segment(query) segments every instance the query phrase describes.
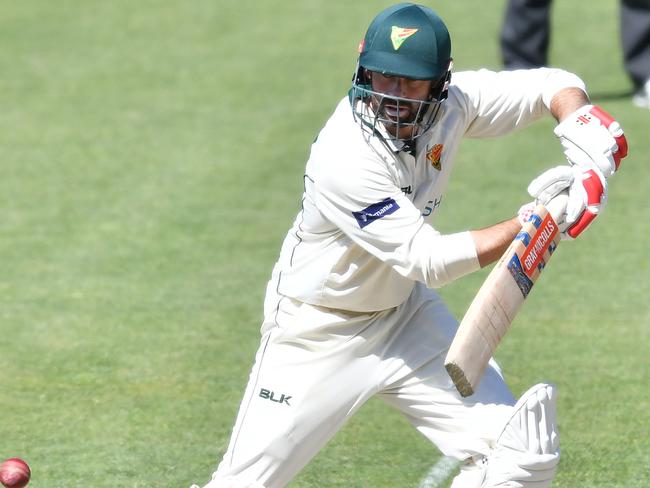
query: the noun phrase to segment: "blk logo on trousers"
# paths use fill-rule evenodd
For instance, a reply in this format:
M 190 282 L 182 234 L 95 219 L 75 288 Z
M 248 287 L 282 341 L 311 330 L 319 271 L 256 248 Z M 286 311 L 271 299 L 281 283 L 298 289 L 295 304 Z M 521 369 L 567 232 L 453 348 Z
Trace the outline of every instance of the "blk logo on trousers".
M 271 401 L 279 404 L 286 403 L 286 405 L 291 406 L 289 400 L 293 397 L 283 394 L 279 394 L 279 395 L 272 391 L 262 388 L 259 393 L 260 397 Z

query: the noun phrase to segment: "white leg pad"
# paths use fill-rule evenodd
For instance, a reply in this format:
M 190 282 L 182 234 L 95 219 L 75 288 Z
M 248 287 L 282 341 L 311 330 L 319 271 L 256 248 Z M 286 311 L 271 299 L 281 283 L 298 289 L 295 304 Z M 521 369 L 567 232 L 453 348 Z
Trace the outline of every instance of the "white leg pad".
M 556 425 L 556 391 L 552 385 L 537 384 L 525 392 L 513 408 L 513 414 L 505 424 L 489 457 L 467 462 L 461 469 L 461 473 L 453 481 L 452 488 L 547 488 L 552 484 L 560 457 L 559 436 Z
M 513 415 L 505 425 L 501 434 L 498 438 L 496 447 L 489 457 L 485 487 L 540 488 L 549 487 L 555 475 L 560 456 L 559 441 L 556 418 L 556 391 L 553 385 L 537 384 L 524 393 L 514 407 Z

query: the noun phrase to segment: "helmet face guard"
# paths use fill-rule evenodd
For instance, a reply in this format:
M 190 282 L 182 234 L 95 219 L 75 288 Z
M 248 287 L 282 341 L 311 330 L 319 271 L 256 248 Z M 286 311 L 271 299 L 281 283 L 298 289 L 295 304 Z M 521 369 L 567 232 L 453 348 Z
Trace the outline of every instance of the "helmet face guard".
M 359 47 L 359 57 L 350 93 L 350 99 L 354 116 L 365 130 L 369 130 L 389 140 L 412 140 L 422 135 L 432 126 L 439 112 L 441 102 L 446 98 L 451 75 L 451 42 L 447 28 L 435 12 L 427 7 L 410 3 L 402 3 L 388 8 L 378 14 L 370 25 Z M 427 99 L 415 100 L 382 93 L 373 89 L 372 76 L 375 72 L 387 76 L 419 80 L 431 80 L 431 85 Z M 409 108 L 410 115 L 405 119 L 389 116 L 386 110 L 387 105 L 398 114 L 400 106 Z
M 428 98 L 424 100 L 412 99 L 395 96 L 372 90 L 371 74 L 359 65 L 352 85 L 351 100 L 353 113 L 363 129 L 379 135 L 388 140 L 397 141 L 414 140 L 429 130 L 434 123 L 441 107 L 441 103 L 447 96 L 447 91 L 451 74 L 451 60 L 450 67 L 442 78 L 432 83 Z M 386 112 L 386 105 L 390 105 L 399 113 L 401 107 L 408 106 L 412 115 L 406 120 L 397 119 L 389 117 Z M 411 128 L 406 132 L 404 128 Z

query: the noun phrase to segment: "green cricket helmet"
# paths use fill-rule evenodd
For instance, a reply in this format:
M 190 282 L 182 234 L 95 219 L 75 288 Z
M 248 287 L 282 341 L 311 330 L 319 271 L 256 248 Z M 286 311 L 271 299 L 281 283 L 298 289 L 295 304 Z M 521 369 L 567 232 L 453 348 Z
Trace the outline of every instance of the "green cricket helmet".
M 388 8 L 377 15 L 370 25 L 359 47 L 359 56 L 350 94 L 353 111 L 364 129 L 377 133 L 377 125 L 381 124 L 390 132 L 382 136 L 394 140 L 415 139 L 427 131 L 433 124 L 440 108 L 440 103 L 446 98 L 451 74 L 451 40 L 445 24 L 435 12 L 427 7 L 410 3 L 401 3 Z M 382 75 L 432 81 L 430 92 L 427 100 L 411 100 L 373 91 L 371 78 L 374 71 Z M 384 108 L 387 103 L 395 105 L 406 104 L 417 107 L 408 120 L 395 121 L 386 116 Z M 408 137 L 402 138 L 398 135 L 403 127 L 412 127 Z

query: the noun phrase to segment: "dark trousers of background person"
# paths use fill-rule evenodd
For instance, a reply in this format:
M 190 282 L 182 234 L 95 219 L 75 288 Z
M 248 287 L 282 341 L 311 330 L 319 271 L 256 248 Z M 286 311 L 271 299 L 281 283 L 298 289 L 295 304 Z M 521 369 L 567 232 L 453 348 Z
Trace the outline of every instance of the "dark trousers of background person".
M 506 69 L 528 68 L 548 65 L 548 52 L 550 33 L 550 11 L 552 0 L 509 0 L 506 11 L 500 39 L 503 62 Z M 636 89 L 638 89 L 650 79 L 650 0 L 622 0 L 620 7 L 620 28 L 625 68 Z M 581 28 L 597 30 L 599 26 L 584 26 Z

